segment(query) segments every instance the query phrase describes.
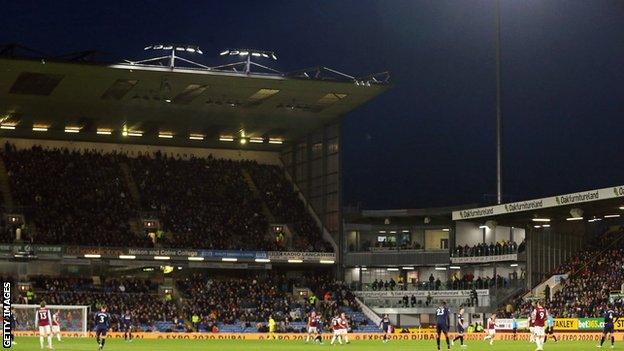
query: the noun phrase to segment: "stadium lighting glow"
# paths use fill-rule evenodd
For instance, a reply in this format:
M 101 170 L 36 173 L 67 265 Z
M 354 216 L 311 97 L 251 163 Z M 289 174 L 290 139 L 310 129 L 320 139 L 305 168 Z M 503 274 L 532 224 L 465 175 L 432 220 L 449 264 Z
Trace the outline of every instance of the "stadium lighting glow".
M 231 52 L 229 50 L 225 50 L 223 51 L 218 55 L 223 56 L 227 55 Z
M 401 268 L 404 270 L 414 270 L 414 267 L 406 266 Z
M 17 129 L 15 125 L 6 124 L 2 124 L 1 126 L 0 124 L 0 129 L 13 130 Z
M 532 218 L 532 221 L 535 222 L 549 222 L 552 220 L 548 218 Z
M 240 142 L 241 145 L 243 145 L 247 143 L 247 139 L 245 138 L 240 138 L 239 142 Z
M 255 261 L 255 262 L 260 263 L 268 263 L 272 261 L 269 259 L 256 258 Z
M 565 219 L 567 220 L 565 221 L 572 221 L 583 220 L 583 217 L 570 217 Z
M 440 271 L 445 271 L 448 269 L 445 267 L 435 267 L 435 270 Z
M 165 99 L 164 101 L 167 103 L 171 103 L 172 100 L 170 99 Z
M 479 226 L 480 229 L 487 229 L 487 226 L 483 225 Z
M 514 264 L 510 264 L 510 267 L 518 267 L 518 264 L 516 263 L 512 263 Z
M 538 229 L 542 227 L 541 225 L 534 225 L 534 228 Z
M 143 134 L 143 132 L 141 131 L 124 131 L 124 136 L 137 137 L 141 137 Z
M 200 134 L 190 134 L 189 137 L 190 140 L 204 140 L 204 136 Z
M 449 228 L 443 228 L 442 231 L 447 232 L 451 231 L 450 230 Z
M 229 142 L 233 142 L 234 140 L 234 138 L 230 136 L 220 136 L 219 139 L 219 141 Z
M 48 131 L 48 127 L 46 126 L 42 126 L 36 125 L 34 126 L 33 126 L 32 130 L 35 131 L 46 132 Z
M 111 135 L 112 133 L 112 129 L 102 128 L 98 128 L 96 131 L 97 134 L 102 135 Z
M 399 271 L 399 268 L 387 268 L 387 271 Z
M 363 271 L 367 271 L 367 268 L 365 267 L 360 267 L 360 270 Z
M 333 260 L 320 260 L 319 262 L 322 264 L 333 264 L 336 262 Z
M 460 270 L 462 268 L 459 266 L 449 266 L 450 269 L 456 270 Z
M 264 139 L 263 138 L 255 137 L 251 137 L 249 140 L 249 142 L 254 143 L 264 143 Z
M 291 263 L 301 263 L 304 262 L 300 259 L 290 259 L 286 262 Z
M 237 258 L 231 258 L 225 257 L 221 259 L 224 262 L 236 262 L 238 261 Z
M 270 144 L 283 144 L 283 139 L 275 138 L 270 138 L 268 142 Z
M 624 206 L 620 206 L 619 208 L 620 210 L 624 210 Z
M 64 132 L 67 133 L 79 133 L 81 128 L 79 127 L 67 126 L 69 127 L 65 127 Z
M 408 233 L 411 231 L 407 230 L 402 230 L 403 233 Z
M 101 258 L 101 255 L 99 254 L 85 254 L 84 257 L 87 258 Z
M 134 255 L 118 255 L 119 259 L 136 259 L 136 256 Z
M 611 214 L 609 215 L 605 215 L 604 218 L 617 218 L 621 216 L 618 214 Z
M 159 133 L 158 136 L 160 138 L 172 139 L 174 137 L 172 133 L 168 132 L 162 132 L 164 133 Z
M 544 228 L 549 228 L 550 226 L 550 224 L 545 224 L 541 226 Z
M 156 260 L 170 260 L 170 257 L 168 256 L 154 256 L 153 259 Z
M 198 257 L 192 256 L 187 258 L 188 261 L 204 261 L 204 257 Z

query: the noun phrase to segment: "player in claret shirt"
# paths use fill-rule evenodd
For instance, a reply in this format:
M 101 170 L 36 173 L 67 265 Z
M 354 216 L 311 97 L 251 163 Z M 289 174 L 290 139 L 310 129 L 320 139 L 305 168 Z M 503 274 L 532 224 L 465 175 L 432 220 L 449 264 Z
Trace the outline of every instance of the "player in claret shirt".
M 487 335 L 485 336 L 484 340 L 490 340 L 490 345 L 494 345 L 493 344 L 496 334 L 496 314 L 492 314 L 490 318 L 488 318 L 486 327 L 486 331 Z
M 44 337 L 47 337 L 48 345 L 48 349 L 53 349 L 52 343 L 51 322 L 52 318 L 49 309 L 47 309 L 45 301 L 40 302 L 40 308 L 36 311 L 35 316 L 35 325 L 37 325 L 39 329 L 40 341 L 40 346 L 42 350 L 44 347 Z
M 545 341 L 545 324 L 548 317 L 548 313 L 546 309 L 542 306 L 539 301 L 535 303 L 535 307 L 532 313 L 532 319 L 534 323 L 533 331 L 535 336 L 535 342 L 537 346 L 536 351 L 540 351 L 543 350 L 543 346 Z
M 604 313 L 604 326 L 603 333 L 600 344 L 596 346 L 601 348 L 605 341 L 608 336 L 610 336 L 611 344 L 611 348 L 614 348 L 614 327 L 615 323 L 618 319 L 618 317 L 613 309 L 613 305 L 609 304 L 607 309 Z
M 57 339 L 60 343 L 61 339 L 60 328 L 60 312 L 58 309 L 52 316 L 52 324 L 51 329 L 53 336 L 56 335 Z
M 307 326 L 307 330 L 306 343 L 309 342 L 312 336 L 316 342 L 322 343 L 321 330 L 321 324 L 320 317 L 313 310 L 308 316 Z

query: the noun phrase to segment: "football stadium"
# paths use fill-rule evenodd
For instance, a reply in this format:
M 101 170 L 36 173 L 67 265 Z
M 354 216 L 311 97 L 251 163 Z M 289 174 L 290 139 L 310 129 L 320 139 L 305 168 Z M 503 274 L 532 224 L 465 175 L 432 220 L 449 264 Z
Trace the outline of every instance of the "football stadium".
M 502 149 L 503 135 L 501 55 L 501 6 L 510 11 L 510 2 L 495 0 L 488 3 L 497 32 L 496 46 L 491 53 L 496 61 L 495 98 L 487 103 L 495 128 L 497 158 L 487 160 L 487 173 L 496 168 L 497 196 L 478 196 L 470 203 L 441 195 L 442 207 L 418 200 L 401 207 L 356 206 L 344 196 L 356 172 L 383 164 L 361 153 L 355 161 L 345 162 L 345 151 L 353 139 L 349 119 L 364 115 L 371 104 L 390 109 L 390 96 L 406 86 L 381 63 L 368 72 L 352 74 L 349 67 L 368 44 L 362 40 L 347 44 L 352 54 L 341 69 L 318 65 L 301 69 L 280 69 L 280 47 L 273 51 L 250 47 L 215 47 L 212 36 L 205 43 L 149 42 L 148 38 L 136 55 L 102 60 L 97 50 L 52 54 L 15 43 L 0 45 L 0 275 L 3 287 L 3 348 L 19 351 L 45 349 L 68 350 L 313 350 L 317 349 L 398 350 L 583 350 L 624 347 L 624 221 L 624 178 L 621 174 L 568 186 L 505 196 L 502 177 Z M 432 191 L 434 184 L 397 183 L 394 195 L 378 190 L 397 179 L 391 175 L 375 180 L 381 188 L 362 191 L 381 198 Z M 417 159 L 408 153 L 386 156 L 401 174 L 399 158 Z M 410 124 L 386 115 L 387 123 L 406 129 Z M 455 168 L 458 179 L 470 172 Z M 401 145 L 418 144 L 424 141 L 403 140 Z M 403 99 L 404 110 L 413 102 Z M 432 6 L 415 1 L 411 6 Z

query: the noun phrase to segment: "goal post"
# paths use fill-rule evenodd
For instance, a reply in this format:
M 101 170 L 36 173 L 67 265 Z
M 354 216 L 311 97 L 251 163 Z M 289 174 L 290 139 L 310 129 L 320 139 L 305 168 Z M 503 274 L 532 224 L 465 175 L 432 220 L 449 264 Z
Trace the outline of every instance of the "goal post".
M 81 333 L 85 336 L 87 335 L 88 327 L 88 315 L 90 306 L 74 305 L 45 305 L 50 311 L 50 315 L 60 311 L 60 321 L 59 323 L 61 332 L 68 332 Z M 12 304 L 11 307 L 15 309 L 17 322 L 17 331 L 29 331 L 38 330 L 35 324 L 35 316 L 36 310 L 41 306 L 33 304 Z

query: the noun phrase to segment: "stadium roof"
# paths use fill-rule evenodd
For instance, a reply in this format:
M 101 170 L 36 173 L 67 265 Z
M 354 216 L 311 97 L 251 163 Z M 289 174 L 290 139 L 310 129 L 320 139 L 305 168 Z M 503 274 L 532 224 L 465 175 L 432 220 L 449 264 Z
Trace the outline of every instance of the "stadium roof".
M 513 225 L 518 227 L 543 224 L 580 221 L 587 222 L 599 222 L 605 220 L 618 220 L 624 216 L 624 185 L 561 195 L 504 204 L 454 211 L 452 215 L 453 220 L 479 221 L 483 223 L 493 220 L 502 225 Z
M 270 150 L 279 150 L 281 142 L 294 141 L 314 130 L 336 120 L 385 91 L 389 86 L 374 79 L 365 81 L 323 78 L 321 72 L 335 72 L 323 67 L 284 74 L 248 73 L 190 67 L 171 67 L 130 63 L 104 64 L 4 57 L 0 57 L 0 136 L 150 144 L 179 145 Z M 246 145 L 237 142 L 245 138 Z

